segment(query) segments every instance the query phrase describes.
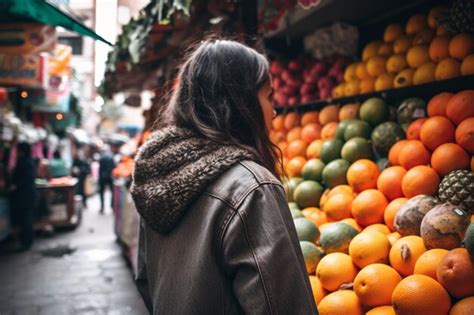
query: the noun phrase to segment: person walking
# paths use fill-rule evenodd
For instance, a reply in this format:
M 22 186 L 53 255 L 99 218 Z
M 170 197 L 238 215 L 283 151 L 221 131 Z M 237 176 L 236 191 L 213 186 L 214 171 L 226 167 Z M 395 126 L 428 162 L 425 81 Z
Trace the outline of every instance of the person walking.
M 33 244 L 34 238 L 34 233 L 33 226 L 35 214 L 36 197 L 35 176 L 35 166 L 31 151 L 31 146 L 27 143 L 22 142 L 18 144 L 18 154 L 16 166 L 13 172 L 12 177 L 11 195 L 12 215 L 13 222 L 19 227 L 19 239 L 23 250 L 29 250 Z
M 179 83 L 165 109 L 160 115 L 156 124 L 158 129 L 146 141 L 137 154 L 131 193 L 141 220 L 138 261 L 137 286 L 150 312 L 158 314 L 318 314 L 316 308 L 304 260 L 278 171 L 282 164 L 277 149 L 269 140 L 269 132 L 275 112 L 272 105 L 272 89 L 268 62 L 263 55 L 242 44 L 227 40 L 205 40 L 188 57 L 180 69 L 178 79 Z
M 104 199 L 105 197 L 105 190 L 109 187 L 111 194 L 111 206 L 113 206 L 113 183 L 112 172 L 115 166 L 114 158 L 109 145 L 105 144 L 102 149 L 99 161 L 99 186 L 100 200 L 101 204 L 100 213 L 102 214 L 104 213 L 105 203 Z
M 87 196 L 85 188 L 85 184 L 86 178 L 90 173 L 90 165 L 85 155 L 83 150 L 78 150 L 75 155 L 73 159 L 72 166 L 72 175 L 78 179 L 77 193 L 82 197 L 82 201 L 84 208 L 87 208 Z

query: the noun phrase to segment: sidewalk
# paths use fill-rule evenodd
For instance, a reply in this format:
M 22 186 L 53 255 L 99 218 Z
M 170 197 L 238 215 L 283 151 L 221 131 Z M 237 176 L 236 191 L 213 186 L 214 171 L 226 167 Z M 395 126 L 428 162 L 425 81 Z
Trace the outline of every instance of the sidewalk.
M 98 214 L 99 201 L 96 195 L 88 201 L 89 209 L 84 212 L 82 224 L 76 230 L 69 232 L 59 232 L 48 238 L 37 238 L 32 251 L 21 253 L 0 253 L 0 315 L 15 314 L 24 315 L 45 314 L 49 315 L 88 314 L 106 314 L 110 315 L 129 314 L 148 314 L 146 309 L 136 289 L 131 271 L 127 266 L 113 231 L 113 215 L 110 209 L 103 215 Z

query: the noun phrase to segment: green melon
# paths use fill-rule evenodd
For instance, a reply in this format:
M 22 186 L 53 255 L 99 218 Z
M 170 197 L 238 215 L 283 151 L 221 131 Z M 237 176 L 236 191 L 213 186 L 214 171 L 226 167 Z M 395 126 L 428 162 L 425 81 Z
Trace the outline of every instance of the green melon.
M 322 176 L 324 185 L 329 188 L 332 188 L 336 186 L 341 185 L 347 184 L 346 174 L 349 167 L 350 167 L 350 163 L 343 159 L 337 159 L 327 164 L 323 171 Z
M 303 255 L 307 272 L 309 274 L 314 274 L 317 266 L 324 255 L 324 252 L 321 250 L 314 244 L 310 242 L 306 241 L 300 241 L 300 245 Z
M 401 236 L 415 235 L 420 236 L 420 226 L 423 219 L 426 214 L 432 209 L 440 203 L 435 197 L 427 195 L 419 195 L 414 197 L 413 197 L 401 206 L 394 219 L 394 227 L 397 232 L 401 234 Z
M 402 139 L 405 139 L 405 133 L 401 126 L 396 123 L 392 122 L 386 122 L 377 126 L 373 131 L 371 137 L 372 144 L 374 152 L 381 157 L 387 157 L 390 149 L 396 142 Z
M 426 103 L 423 99 L 415 97 L 411 97 L 413 98 L 408 98 L 402 101 L 398 107 L 397 114 L 397 122 L 401 125 L 409 125 L 413 121 L 420 118 L 426 117 Z
M 296 188 L 294 192 L 293 197 L 298 206 L 302 209 L 309 207 L 316 207 L 319 205 L 319 201 L 324 190 L 324 189 L 318 182 L 307 180 L 300 183 Z
M 294 177 L 289 179 L 284 182 L 284 188 L 287 200 L 290 202 L 294 202 L 293 195 L 296 188 L 296 187 L 305 179 L 297 177 Z
M 344 133 L 344 139 L 347 141 L 353 138 L 357 137 L 361 137 L 366 139 L 370 139 L 372 130 L 371 126 L 366 122 L 361 120 L 352 120 L 346 127 Z
M 368 140 L 364 138 L 360 137 L 356 137 L 347 141 L 342 148 L 341 153 L 342 158 L 352 163 L 360 159 L 371 159 L 373 155 L 372 152 L 372 147 Z
M 307 161 L 302 170 L 302 175 L 305 180 L 311 180 L 319 182 L 321 182 L 322 178 L 322 172 L 325 166 L 325 164 L 319 159 L 309 159 L 311 160 Z
M 330 254 L 328 253 L 338 252 L 347 253 L 351 241 L 359 232 L 353 227 L 345 223 L 341 222 L 336 222 L 325 228 L 320 237 L 320 243 L 325 253 Z
M 295 218 L 294 221 L 295 226 L 299 241 L 307 241 L 315 243 L 319 239 L 320 233 L 320 232 L 317 226 L 311 221 L 305 218 Z
M 320 152 L 320 158 L 322 162 L 326 164 L 341 157 L 340 153 L 343 146 L 343 142 L 339 140 L 335 139 L 330 139 L 332 140 L 328 140 L 324 141 L 321 147 Z
M 296 209 L 290 209 L 291 213 L 293 219 L 302 218 L 304 217 L 301 211 Z
M 359 115 L 361 119 L 367 122 L 372 126 L 375 126 L 379 124 L 388 120 L 390 116 L 390 111 L 388 106 L 383 99 L 374 97 L 370 98 L 363 102 L 360 108 Z
M 464 241 L 464 245 L 468 252 L 469 252 L 470 256 L 474 258 L 474 222 L 471 222 L 469 226 L 466 231 Z
M 470 218 L 467 213 L 457 206 L 448 203 L 444 203 L 435 207 L 425 215 L 421 224 L 421 236 L 423 239 L 425 245 L 427 249 L 440 248 L 450 250 L 461 246 L 463 240 L 467 229 L 470 224 Z
M 342 141 L 346 140 L 344 138 L 344 136 L 345 130 L 348 125 L 352 120 L 347 120 L 339 122 L 335 132 L 335 138 Z

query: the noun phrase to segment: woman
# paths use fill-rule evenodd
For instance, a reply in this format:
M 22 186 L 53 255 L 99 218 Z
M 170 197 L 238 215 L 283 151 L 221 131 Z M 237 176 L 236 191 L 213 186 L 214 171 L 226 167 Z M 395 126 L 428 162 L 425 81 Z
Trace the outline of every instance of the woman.
M 179 74 L 179 83 L 166 109 L 160 116 L 160 131 L 153 133 L 137 154 L 132 193 L 137 209 L 142 218 L 137 283 L 147 305 L 153 314 L 317 314 L 297 236 L 277 170 L 277 154 L 267 135 L 274 114 L 268 61 L 256 51 L 236 42 L 224 40 L 208 40 L 201 43 L 183 64 Z

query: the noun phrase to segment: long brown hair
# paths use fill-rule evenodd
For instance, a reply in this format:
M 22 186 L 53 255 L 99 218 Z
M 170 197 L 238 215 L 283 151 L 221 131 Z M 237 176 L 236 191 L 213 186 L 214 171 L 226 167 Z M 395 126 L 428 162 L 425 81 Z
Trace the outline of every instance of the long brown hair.
M 181 67 L 177 79 L 178 83 L 169 101 L 160 115 L 155 126 L 160 127 L 171 125 L 188 128 L 213 141 L 251 148 L 256 154 L 261 164 L 272 172 L 279 179 L 278 169 L 283 165 L 278 154 L 279 149 L 272 143 L 265 125 L 264 116 L 257 95 L 259 88 L 270 79 L 269 64 L 265 56 L 255 50 L 235 41 L 216 39 L 210 39 L 201 42 L 187 57 Z

